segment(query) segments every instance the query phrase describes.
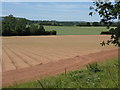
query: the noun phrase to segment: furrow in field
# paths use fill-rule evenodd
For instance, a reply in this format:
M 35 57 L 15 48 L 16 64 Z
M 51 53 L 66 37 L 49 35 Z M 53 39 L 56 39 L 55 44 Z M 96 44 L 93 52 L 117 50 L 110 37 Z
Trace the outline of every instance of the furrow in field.
M 17 51 L 14 50 L 16 49 L 11 49 L 7 46 L 6 45 L 7 49 L 8 49 L 12 52 L 18 57 L 22 60 L 27 64 L 30 66 L 32 66 L 32 63 L 28 60 L 26 59 L 28 58 L 24 57 L 24 55 Z
M 66 54 L 64 51 L 55 49 L 50 49 L 50 48 L 46 50 L 42 49 L 39 50 L 39 47 L 38 50 L 39 51 L 40 51 L 44 53 L 49 53 L 49 55 L 53 57 L 57 57 L 58 59 L 69 58 L 70 55 Z M 36 48 L 35 50 L 37 50 Z
M 13 57 L 11 57 L 11 55 L 8 53 L 8 50 L 5 50 L 4 46 L 3 49 L 7 57 L 9 58 L 7 60 L 9 60 L 10 59 L 12 64 L 15 66 L 16 70 L 19 67 L 15 64 L 16 62 L 14 60 Z M 4 58 L 3 58 L 4 59 Z M 4 61 L 4 60 L 3 61 Z
M 3 76 L 3 85 L 10 85 L 15 83 L 16 80 L 18 82 L 16 83 L 24 82 L 32 80 L 36 80 L 42 78 L 46 76 L 55 75 L 61 73 L 63 73 L 65 68 L 67 68 L 67 71 L 78 69 L 81 67 L 82 67 L 90 63 L 96 62 L 99 61 L 108 60 L 108 59 L 117 57 L 118 51 L 119 50 L 108 50 L 110 51 L 101 52 L 90 54 L 83 56 L 71 58 L 63 60 L 56 62 L 52 62 L 47 64 L 41 65 L 36 65 L 36 66 L 24 69 L 21 69 L 9 72 L 5 72 Z M 16 78 L 12 78 L 13 76 L 14 75 L 18 76 Z M 22 74 L 19 73 L 22 72 Z M 99 56 L 99 57 L 95 57 L 98 56 Z M 105 56 L 103 57 L 100 56 Z
M 15 48 L 13 48 L 15 49 L 11 51 L 16 52 L 17 56 L 18 54 L 20 58 L 21 56 L 23 60 L 27 62 L 25 63 L 27 63 L 32 66 L 39 64 L 41 64 L 41 63 L 40 59 L 39 61 L 35 58 L 31 56 L 33 55 L 27 55 L 26 52 L 22 51 L 22 53 L 19 49 Z M 15 50 L 17 51 L 14 51 Z
M 37 48 L 39 49 L 35 48 L 34 47 L 34 51 L 38 53 L 42 53 L 44 55 L 48 55 L 46 56 L 53 59 L 53 61 L 57 61 L 64 58 L 69 58 L 69 56 L 66 56 L 61 53 L 65 53 L 63 52 L 58 53 L 60 54 L 56 53 L 59 52 L 54 49 L 50 49 L 52 50 L 48 49 L 44 50 L 46 49 L 41 49 Z
M 60 55 L 59 55 L 54 52 L 54 50 L 50 50 L 48 49 L 46 50 L 47 49 L 43 49 L 41 48 L 42 49 L 37 48 L 34 48 L 34 51 L 38 53 L 42 53 L 43 55 L 47 55 L 47 57 L 51 58 L 55 58 L 55 60 L 59 60 L 60 59 L 64 57 Z
M 43 54 L 43 52 L 39 53 L 37 53 L 39 52 L 32 49 L 29 50 L 29 49 L 18 47 L 16 47 L 18 50 L 19 48 L 19 51 L 31 57 L 36 59 L 37 60 L 42 63 L 47 63 L 54 60 L 55 59 L 57 58 L 52 57 L 48 57 L 46 52 L 46 54 Z M 14 47 L 15 49 L 15 45 Z M 38 64 L 39 64 L 39 63 L 38 62 Z
M 26 51 L 26 48 L 21 48 L 17 46 L 13 46 L 13 48 L 23 55 L 27 57 L 28 57 L 28 58 L 40 63 L 41 62 L 40 58 L 39 60 L 35 57 L 33 57 L 33 53 L 32 55 L 29 51 Z M 11 45 L 10 47 L 12 47 Z M 30 48 L 30 50 L 31 50 L 31 49 Z
M 66 49 L 62 50 L 64 49 L 59 49 L 51 50 L 53 49 L 48 49 L 48 53 L 47 51 L 48 54 L 49 52 L 51 56 L 51 53 L 55 55 L 52 56 L 55 57 L 59 56 L 59 61 L 61 59 L 65 59 L 74 57 L 78 55 L 80 56 L 80 53 L 77 52 L 76 54 L 76 50 Z M 51 51 L 52 52 L 50 52 L 50 51 Z
M 65 53 L 66 51 L 65 50 L 61 50 L 61 49 L 57 50 L 55 49 L 54 51 L 53 49 L 42 49 L 42 48 L 34 48 L 34 50 L 32 48 L 29 50 L 29 49 L 27 49 L 28 47 L 27 48 L 24 48 L 24 51 L 23 48 L 19 47 L 19 49 L 26 52 L 26 51 L 29 52 L 29 55 L 31 53 L 35 55 L 42 56 L 43 58 L 48 58 L 49 59 L 49 61 L 57 61 L 61 59 L 64 59 L 64 58 L 70 58 L 70 57 L 74 57 L 75 55 L 73 52 L 67 51 L 67 53 Z M 58 51 L 59 53 L 57 53 Z M 35 52 L 35 53 L 32 52 Z M 17 47 L 18 48 L 18 47 Z M 30 47 L 29 48 L 30 48 Z M 33 56 L 33 55 L 32 55 Z M 43 60 L 42 61 L 43 61 Z
M 31 62 L 34 62 L 32 61 L 36 62 L 36 64 L 42 64 L 42 60 L 46 61 L 50 60 L 45 58 L 44 58 L 35 54 L 36 53 L 31 53 L 28 51 L 26 51 L 25 47 L 24 49 L 19 47 L 14 46 L 14 50 L 15 49 L 20 52 L 21 52 L 22 55 L 26 57 L 27 57 L 32 60 Z M 31 49 L 31 51 L 32 51 L 32 50 Z
M 80 55 L 79 51 L 80 52 L 82 52 L 77 49 L 71 48 L 64 48 L 66 49 L 61 48 L 57 48 L 53 49 L 49 48 L 48 52 L 52 51 L 52 54 L 55 54 L 65 58 L 68 58 L 73 57 L 77 55 Z
M 40 55 L 47 58 L 54 60 L 52 61 L 60 59 L 60 56 L 58 55 L 56 55 L 52 52 L 55 50 L 50 51 L 49 49 L 38 48 L 34 48 L 33 50 L 32 48 L 32 52 L 34 52 L 38 55 Z
M 31 50 L 37 53 L 39 53 L 39 54 L 42 53 L 43 55 L 47 55 L 47 57 L 54 59 L 56 61 L 56 60 L 59 60 L 64 58 L 70 58 L 70 54 L 65 53 L 65 50 L 64 51 L 60 51 L 60 49 L 58 50 L 57 49 L 50 49 L 50 48 L 43 49 L 43 48 L 34 48 L 34 50 Z M 74 56 L 72 52 L 71 55 L 73 55 Z M 68 51 L 69 52 L 69 51 Z M 55 58 L 55 59 L 54 59 Z
M 3 48 L 2 54 L 3 57 L 2 60 L 3 65 L 2 63 L 3 69 L 2 67 L 4 73 L 4 71 L 15 70 L 16 68 L 16 67 L 14 63 L 9 57 L 7 54 L 7 52 L 6 54 L 4 49 Z
M 73 53 L 74 52 L 69 49 L 67 50 L 58 49 L 52 50 L 54 51 L 51 50 L 49 49 L 48 53 L 50 53 L 50 51 L 52 51 L 53 57 L 54 56 L 59 56 L 60 59 L 68 58 L 72 57 L 76 55 L 77 54 Z
M 22 59 L 23 58 L 18 57 L 15 53 L 11 52 L 10 50 L 5 47 L 5 49 L 4 49 L 9 58 L 10 58 L 16 67 L 16 69 L 22 68 L 29 67 L 29 65 L 25 63 Z

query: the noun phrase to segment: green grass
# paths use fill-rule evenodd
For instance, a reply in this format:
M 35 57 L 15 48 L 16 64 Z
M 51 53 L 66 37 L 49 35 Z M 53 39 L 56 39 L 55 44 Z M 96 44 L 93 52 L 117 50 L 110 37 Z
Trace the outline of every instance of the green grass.
M 73 71 L 67 72 L 65 75 L 65 73 L 54 76 L 48 77 L 42 79 L 37 81 L 33 81 L 20 84 L 15 84 L 17 85 L 10 86 L 10 88 L 34 88 L 32 87 L 37 88 L 117 88 L 118 86 L 118 59 L 116 58 L 114 59 L 108 60 L 106 61 L 93 64 L 88 65 L 84 67 L 81 69 L 80 69 Z M 91 69 L 90 67 L 91 65 Z
M 98 35 L 102 32 L 100 31 L 107 31 L 109 30 L 105 27 L 85 27 L 71 26 L 44 26 L 46 31 L 50 31 L 53 30 L 57 31 L 57 35 Z

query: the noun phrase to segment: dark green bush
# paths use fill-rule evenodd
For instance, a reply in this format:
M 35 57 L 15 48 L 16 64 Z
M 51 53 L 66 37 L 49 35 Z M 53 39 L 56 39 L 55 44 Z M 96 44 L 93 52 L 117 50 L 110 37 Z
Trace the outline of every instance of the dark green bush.
M 109 31 L 108 31 L 105 31 L 101 32 L 101 34 L 108 35 L 112 35 L 114 33 Z
M 90 64 L 86 66 L 89 71 L 92 72 L 97 73 L 95 72 L 100 72 L 100 69 L 98 68 L 98 64 L 96 63 L 92 64 Z
M 58 33 L 54 30 L 52 30 L 51 33 L 52 35 L 56 35 Z

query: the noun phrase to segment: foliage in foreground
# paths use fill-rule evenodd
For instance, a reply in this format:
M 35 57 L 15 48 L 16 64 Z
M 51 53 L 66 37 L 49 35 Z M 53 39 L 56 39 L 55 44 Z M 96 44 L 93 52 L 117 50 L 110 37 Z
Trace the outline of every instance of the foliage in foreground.
M 120 47 L 120 1 L 119 0 L 114 2 L 115 3 L 110 2 L 110 0 L 106 0 L 104 3 L 102 0 L 100 0 L 96 2 L 93 2 L 93 6 L 90 7 L 90 10 L 93 10 L 98 13 L 101 18 L 101 23 L 103 23 L 107 25 L 107 26 L 109 30 L 109 28 L 112 24 L 113 20 L 117 20 L 118 18 L 118 23 L 117 28 L 113 29 L 115 28 L 110 29 L 113 33 L 114 32 L 111 36 L 110 40 L 109 40 L 105 43 L 103 41 L 103 45 L 104 44 L 108 44 L 106 45 L 113 44 Z M 91 12 L 88 14 L 92 16 L 93 14 L 93 12 Z
M 83 68 L 79 70 L 68 72 L 65 70 L 65 73 L 51 77 L 49 77 L 39 80 L 25 83 L 21 84 L 17 84 L 13 86 L 10 86 L 10 88 L 34 88 L 32 87 L 37 88 L 117 88 L 118 86 L 118 62 L 117 58 L 115 59 L 114 59 L 103 62 L 98 63 L 90 64 Z

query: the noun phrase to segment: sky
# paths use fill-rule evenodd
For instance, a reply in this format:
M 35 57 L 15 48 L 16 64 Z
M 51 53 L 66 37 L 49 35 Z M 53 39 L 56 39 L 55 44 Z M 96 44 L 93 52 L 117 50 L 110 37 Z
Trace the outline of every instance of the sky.
M 3 2 L 2 5 L 2 16 L 6 16 L 10 14 L 11 14 L 17 17 L 22 17 L 32 20 L 48 20 L 65 21 L 88 21 L 92 22 L 95 21 L 100 21 L 100 18 L 98 14 L 96 14 L 91 17 L 90 15 L 89 17 L 89 11 L 90 13 L 89 7 L 93 5 L 93 3 L 91 2 Z

